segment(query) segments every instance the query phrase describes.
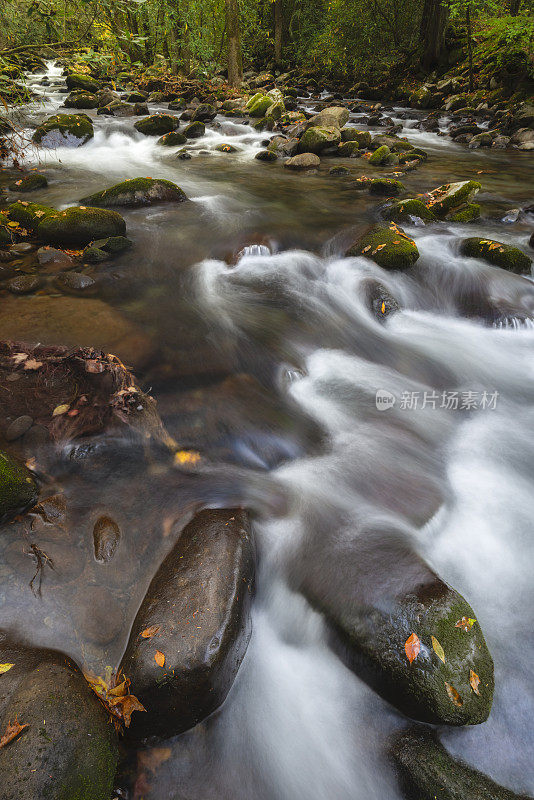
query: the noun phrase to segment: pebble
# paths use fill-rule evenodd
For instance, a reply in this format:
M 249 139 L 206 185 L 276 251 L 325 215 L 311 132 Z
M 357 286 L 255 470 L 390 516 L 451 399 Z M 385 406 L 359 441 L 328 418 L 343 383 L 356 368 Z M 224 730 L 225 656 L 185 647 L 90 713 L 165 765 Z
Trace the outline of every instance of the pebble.
M 37 275 L 24 275 L 10 279 L 7 283 L 7 287 L 9 291 L 15 294 L 27 294 L 35 291 L 42 286 L 42 281 Z
M 113 558 L 121 537 L 120 530 L 116 522 L 109 517 L 103 516 L 98 519 L 95 524 L 93 530 L 93 535 L 95 559 L 101 563 L 107 563 Z
M 58 276 L 54 282 L 56 287 L 61 290 L 69 293 L 82 294 L 90 293 L 96 290 L 96 282 L 92 277 L 80 272 L 67 272 Z
M 37 252 L 38 261 L 41 266 L 52 265 L 60 269 L 68 269 L 74 265 L 74 260 L 66 253 L 53 247 L 40 247 Z
M 24 435 L 33 425 L 33 418 L 27 415 L 22 415 L 14 420 L 9 424 L 5 433 L 5 439 L 8 441 L 13 441 Z

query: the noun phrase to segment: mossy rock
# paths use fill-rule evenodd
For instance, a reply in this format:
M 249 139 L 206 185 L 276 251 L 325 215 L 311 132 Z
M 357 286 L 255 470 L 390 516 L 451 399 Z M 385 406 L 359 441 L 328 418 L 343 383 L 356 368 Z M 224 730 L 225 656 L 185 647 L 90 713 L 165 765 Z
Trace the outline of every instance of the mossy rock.
M 469 257 L 482 259 L 490 264 L 518 274 L 523 274 L 531 272 L 532 260 L 518 248 L 513 246 L 491 240 L 475 237 L 462 240 L 460 247 L 461 254 Z
M 461 760 L 453 758 L 440 743 L 435 732 L 424 729 L 410 729 L 396 733 L 392 739 L 390 752 L 399 776 L 402 789 L 407 800 L 529 800 L 526 795 L 518 795 L 495 782 L 482 773 L 470 767 Z
M 83 109 L 91 109 L 98 108 L 100 103 L 96 95 L 86 92 L 81 92 L 77 91 L 70 94 L 64 101 L 64 106 L 68 108 Z
M 346 176 L 350 175 L 350 171 L 347 167 L 343 166 L 334 166 L 329 169 L 329 175 L 336 176 Z
M 419 252 L 414 242 L 402 229 L 395 226 L 388 227 L 381 225 L 377 225 L 358 239 L 345 254 L 350 257 L 357 256 L 364 256 L 373 260 L 384 269 L 403 270 L 410 268 L 419 259 Z
M 10 220 L 6 214 L 0 213 L 0 247 L 8 246 L 12 244 L 13 239 L 13 235 L 10 228 L 8 224 Z
M 85 92 L 93 93 L 99 90 L 100 86 L 99 82 L 93 78 L 87 75 L 78 73 L 75 73 L 67 75 L 66 80 L 67 88 L 71 90 L 76 89 L 81 89 L 87 91 Z
M 394 179 L 383 178 L 373 179 L 369 182 L 369 194 L 391 196 L 395 196 L 406 190 L 404 184 L 400 181 Z
M 481 207 L 479 204 L 471 203 L 467 203 L 462 207 L 455 210 L 447 215 L 447 219 L 453 222 L 460 223 L 467 223 L 477 221 L 481 215 Z
M 481 184 L 475 181 L 469 180 L 443 185 L 429 193 L 429 203 L 435 215 L 442 218 L 449 212 L 467 203 L 471 203 L 473 199 L 478 193 L 481 188 Z
M 54 216 L 58 213 L 56 209 L 40 204 L 22 201 L 17 201 L 7 207 L 6 212 L 9 219 L 14 222 L 18 222 L 20 226 L 31 232 L 36 231 L 41 221 L 52 216 Z
M 222 144 L 217 145 L 214 149 L 219 152 L 230 153 L 234 153 L 239 152 L 239 148 L 235 147 L 234 145 L 225 143 L 220 143 Z
M 36 128 L 32 140 L 43 147 L 50 149 L 61 147 L 76 147 L 81 146 L 94 137 L 93 125 L 90 118 L 84 114 L 58 114 L 49 118 Z
M 163 179 L 159 179 L 139 177 L 127 180 L 87 197 L 83 198 L 80 202 L 87 206 L 104 208 L 121 207 L 136 207 L 168 202 L 184 202 L 187 198 L 185 194 L 174 182 Z
M 182 133 L 178 131 L 171 131 L 161 136 L 157 141 L 157 145 L 168 146 L 177 146 L 185 144 L 187 141 L 187 137 Z
M 358 140 L 350 140 L 346 141 L 342 141 L 338 146 L 337 155 L 340 157 L 359 157 L 361 154 Z
M 41 220 L 36 233 L 40 239 L 47 243 L 71 247 L 82 247 L 97 239 L 126 234 L 126 224 L 123 218 L 116 212 L 111 210 L 91 207 L 72 207 Z
M 32 473 L 20 462 L 4 451 L 0 449 L 0 522 L 2 523 L 12 518 L 18 514 L 34 505 L 37 501 L 38 495 L 38 488 Z
M 361 150 L 370 146 L 372 137 L 370 131 L 362 131 L 352 127 L 341 129 L 341 136 L 342 142 L 357 141 Z
M 339 128 L 334 126 L 328 127 L 324 127 L 312 126 L 306 130 L 300 138 L 299 149 L 300 153 L 310 153 L 319 154 L 328 147 L 337 147 L 341 141 L 341 134 Z
M 8 186 L 10 190 L 16 192 L 28 192 L 44 188 L 48 185 L 48 181 L 45 175 L 33 172 L 26 175 Z
M 197 120 L 191 123 L 184 129 L 184 134 L 187 139 L 194 139 L 203 137 L 205 134 L 205 130 L 206 130 L 204 122 Z
M 390 148 L 386 145 L 382 145 L 373 152 L 369 159 L 369 164 L 375 166 L 379 166 L 385 163 L 391 152 Z
M 426 222 L 431 222 L 436 220 L 434 213 L 426 205 L 423 201 L 417 198 L 410 198 L 396 202 L 387 208 L 384 212 L 385 217 L 396 222 L 410 222 L 414 216 Z
M 133 246 L 133 242 L 125 236 L 113 236 L 111 237 L 107 237 L 103 239 L 94 240 L 91 244 L 92 246 L 101 250 L 111 255 L 115 255 L 126 250 L 131 248 Z
M 139 120 L 134 124 L 134 128 L 141 133 L 148 136 L 155 135 L 159 136 L 179 128 L 179 122 L 178 118 L 167 114 L 154 114 Z
M 267 112 L 274 103 L 273 99 L 266 95 L 260 94 L 251 104 L 250 100 L 246 107 L 251 117 L 256 118 L 261 118 L 265 116 Z
M 255 159 L 260 161 L 267 162 L 273 162 L 278 160 L 278 156 L 276 152 L 266 149 L 258 151 L 255 155 Z

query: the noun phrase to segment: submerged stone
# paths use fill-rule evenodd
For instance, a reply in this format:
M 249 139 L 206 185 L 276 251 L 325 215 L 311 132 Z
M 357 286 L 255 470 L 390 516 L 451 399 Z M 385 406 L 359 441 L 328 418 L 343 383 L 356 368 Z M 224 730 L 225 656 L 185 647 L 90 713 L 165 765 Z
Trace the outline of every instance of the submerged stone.
M 126 230 L 126 224 L 124 220 L 117 212 L 107 209 L 87 207 L 71 207 L 43 219 L 38 226 L 37 233 L 40 239 L 48 243 L 66 246 L 83 246 L 96 239 L 124 234 Z
M 158 139 L 157 142 L 158 145 L 167 146 L 176 146 L 184 144 L 187 142 L 187 137 L 182 133 L 176 130 L 177 131 L 171 131 L 165 134 Z
M 46 176 L 35 172 L 33 172 L 26 175 L 8 186 L 10 190 L 16 192 L 27 192 L 46 187 L 48 183 Z
M 185 194 L 174 182 L 163 179 L 146 178 L 140 177 L 124 181 L 109 188 L 84 198 L 80 202 L 89 205 L 103 208 L 120 207 L 135 207 L 170 202 L 184 202 L 187 198 Z
M 389 206 L 384 211 L 385 218 L 390 219 L 396 222 L 408 222 L 413 221 L 413 218 L 417 218 L 427 222 L 435 221 L 436 218 L 432 210 L 428 208 L 426 204 L 421 200 L 417 198 L 410 198 L 404 200 L 398 201 Z
M 193 139 L 200 138 L 205 135 L 205 125 L 201 120 L 197 120 L 191 123 L 184 129 L 184 134 L 187 139 Z

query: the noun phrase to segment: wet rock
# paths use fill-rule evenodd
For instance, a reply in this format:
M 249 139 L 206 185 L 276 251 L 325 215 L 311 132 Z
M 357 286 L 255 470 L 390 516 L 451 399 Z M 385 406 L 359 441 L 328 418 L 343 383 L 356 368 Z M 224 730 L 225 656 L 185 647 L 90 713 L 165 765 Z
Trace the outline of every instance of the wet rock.
M 132 719 L 131 733 L 137 738 L 152 734 L 171 736 L 187 730 L 215 710 L 224 700 L 234 680 L 247 647 L 250 634 L 249 610 L 251 599 L 254 566 L 253 549 L 247 516 L 242 510 L 209 510 L 199 513 L 183 531 L 177 543 L 156 574 L 134 622 L 129 643 L 120 668 L 131 679 L 133 692 L 147 709 L 147 714 Z M 142 631 L 151 626 L 159 626 L 158 634 L 148 639 L 141 638 Z M 166 657 L 161 667 L 155 659 L 157 650 Z
M 81 110 L 98 108 L 101 104 L 96 95 L 82 90 L 75 90 L 65 99 L 63 105 L 67 108 L 73 108 Z
M 309 170 L 318 168 L 320 164 L 320 157 L 311 153 L 302 153 L 300 154 L 288 159 L 284 164 L 285 168 L 297 171 Z
M 410 268 L 419 259 L 419 253 L 414 241 L 400 228 L 393 224 L 391 227 L 376 225 L 358 239 L 349 249 L 346 254 L 347 257 L 364 256 L 373 260 L 380 266 L 385 269 L 404 270 Z
M 20 462 L 2 450 L 0 450 L 0 522 L 6 522 L 17 514 L 31 507 L 37 502 L 38 488 L 32 473 Z
M 336 166 L 329 169 L 329 174 L 335 176 L 345 176 L 350 175 L 350 171 L 347 167 L 341 166 Z
M 272 162 L 277 160 L 278 156 L 276 152 L 266 149 L 257 152 L 255 156 L 256 160 L 267 162 Z
M 41 220 L 57 214 L 56 209 L 36 203 L 18 201 L 7 206 L 6 213 L 10 221 L 18 222 L 20 226 L 32 232 L 36 231 Z
M 447 219 L 453 222 L 462 223 L 467 223 L 475 221 L 479 219 L 481 214 L 481 205 L 473 203 L 468 203 L 460 208 L 451 212 L 447 215 Z
M 362 286 L 368 308 L 378 321 L 384 322 L 390 316 L 399 310 L 399 305 L 395 298 L 389 293 L 385 286 L 378 281 L 370 279 L 367 279 Z
M 10 247 L 10 251 L 18 255 L 26 255 L 32 252 L 36 249 L 35 245 L 29 242 L 22 242 L 14 244 Z
M 154 114 L 140 120 L 134 124 L 136 130 L 145 135 L 155 135 L 160 136 L 176 129 L 179 127 L 179 122 L 178 118 L 167 114 Z
M 47 267 L 56 270 L 63 270 L 72 268 L 74 265 L 74 261 L 68 254 L 61 250 L 47 246 L 43 246 L 37 250 L 37 257 L 40 266 Z
M 101 263 L 109 259 L 110 255 L 103 250 L 93 245 L 88 245 L 84 250 L 82 256 L 84 262 L 88 264 L 96 264 Z
M 322 127 L 312 126 L 306 130 L 300 138 L 299 149 L 299 153 L 311 153 L 318 154 L 330 147 L 337 147 L 341 141 L 341 135 L 338 126 Z
M 429 196 L 432 210 L 435 215 L 441 218 L 445 217 L 448 213 L 459 208 L 467 203 L 471 203 L 481 188 L 481 184 L 475 181 L 471 180 L 442 185 L 428 194 Z
M 192 157 L 190 153 L 185 149 L 182 149 L 182 150 L 178 152 L 177 157 L 178 159 L 183 160 L 190 160 Z
M 132 92 L 122 95 L 121 99 L 129 103 L 135 103 L 139 102 L 142 103 L 147 100 L 147 94 L 143 92 L 137 90 Z M 169 106 L 170 109 L 170 103 Z
M 104 106 L 99 106 L 97 113 L 100 115 L 114 116 L 116 117 L 127 118 L 140 115 L 137 112 L 137 107 L 134 105 L 120 101 L 116 99 Z M 148 113 L 148 109 L 144 112 L 144 113 Z
M 400 181 L 394 179 L 382 178 L 372 179 L 369 183 L 369 193 L 376 195 L 395 196 L 406 190 L 404 184 Z
M 30 294 L 42 287 L 43 283 L 42 279 L 36 275 L 21 275 L 10 279 L 6 284 L 7 289 L 14 294 Z
M 274 104 L 274 100 L 266 94 L 259 92 L 249 99 L 245 107 L 251 117 L 258 118 L 263 118 L 270 107 Z
M 407 800 L 494 800 L 530 800 L 526 795 L 518 795 L 506 788 L 497 784 L 484 774 L 470 767 L 461 760 L 453 758 L 440 743 L 435 732 L 424 729 L 410 729 L 396 733 L 392 740 L 390 752 L 397 770 L 403 792 Z
M 74 73 L 66 76 L 66 82 L 67 88 L 71 90 L 76 89 L 81 89 L 87 92 L 97 92 L 100 87 L 98 81 L 87 75 L 78 73 Z
M 460 251 L 463 255 L 474 258 L 480 258 L 495 266 L 499 267 L 518 274 L 530 273 L 532 262 L 529 256 L 522 252 L 519 248 L 491 240 L 475 237 L 462 240 L 460 247 Z
M 202 103 L 195 109 L 191 117 L 191 121 L 195 121 L 199 120 L 203 122 L 210 121 L 214 119 L 217 113 L 216 109 L 211 104 L 207 103 Z
M 487 132 L 484 132 L 473 136 L 469 143 L 469 149 L 477 149 L 481 147 L 492 147 L 493 138 L 491 134 Z
M 114 640 L 121 630 L 122 624 L 122 612 L 120 603 L 108 589 L 102 586 L 81 587 L 73 599 L 73 620 L 77 631 L 82 639 L 88 639 L 96 645 L 105 645 Z
M 436 218 L 431 208 L 428 208 L 426 204 L 421 200 L 417 198 L 410 198 L 404 200 L 398 201 L 389 206 L 383 213 L 386 219 L 390 219 L 396 222 L 413 222 L 416 218 L 428 222 L 435 221 Z
M 141 177 L 124 181 L 100 192 L 84 198 L 80 202 L 89 205 L 103 208 L 122 207 L 134 207 L 171 202 L 184 202 L 187 198 L 185 194 L 174 182 L 162 179 L 145 178 Z
M 341 132 L 342 142 L 350 142 L 354 141 L 358 142 L 360 148 L 365 148 L 370 146 L 372 137 L 370 131 L 361 131 L 355 128 L 344 128 Z
M 233 145 L 225 143 L 221 143 L 214 148 L 217 152 L 232 153 L 239 152 L 239 148 L 238 148 Z
M 376 166 L 384 164 L 387 160 L 391 153 L 390 148 L 386 145 L 382 145 L 373 152 L 369 159 L 369 164 Z
M 279 156 L 285 156 L 292 157 L 298 153 L 299 141 L 297 138 L 288 138 L 281 136 L 274 136 L 268 146 L 268 151 L 275 153 Z
M 324 109 L 311 120 L 313 126 L 320 127 L 334 127 L 341 128 L 349 121 L 349 112 L 347 108 L 340 106 L 331 106 Z
M 379 694 L 408 717 L 422 722 L 460 726 L 482 723 L 487 719 L 491 708 L 494 688 L 493 663 L 474 611 L 463 597 L 441 580 L 417 554 L 402 535 L 392 532 L 369 532 L 352 540 L 343 551 L 343 558 L 336 557 L 328 567 L 322 560 L 321 567 L 312 567 L 303 578 L 302 591 L 325 615 L 331 626 L 334 645 L 348 665 Z M 405 645 L 413 635 L 421 647 L 410 663 Z M 471 688 L 472 673 L 479 677 L 478 695 Z
M 88 207 L 71 207 L 42 219 L 38 226 L 37 233 L 40 239 L 51 244 L 76 247 L 83 246 L 96 239 L 125 234 L 126 224 L 124 220 L 117 212 L 107 209 Z
M 33 424 L 33 418 L 27 415 L 23 415 L 18 417 L 9 424 L 5 432 L 4 437 L 8 442 L 16 440 L 22 436 L 30 429 Z
M 32 140 L 43 147 L 50 149 L 61 147 L 79 147 L 94 137 L 94 130 L 90 118 L 84 114 L 74 115 L 58 114 L 51 117 L 37 127 L 33 135 Z
M 340 157 L 359 157 L 361 153 L 358 140 L 353 140 L 351 141 L 341 142 L 338 146 L 336 155 Z
M 96 281 L 90 276 L 80 272 L 70 271 L 57 276 L 54 282 L 55 286 L 61 291 L 71 294 L 82 295 L 95 294 L 97 286 Z
M 129 249 L 133 246 L 133 242 L 125 236 L 113 236 L 102 239 L 96 240 L 91 243 L 93 247 L 97 248 L 112 256 L 114 256 Z
M 102 516 L 96 522 L 93 529 L 93 538 L 95 559 L 101 563 L 108 563 L 113 557 L 120 541 L 121 536 L 119 527 L 114 520 L 106 516 Z
M 187 139 L 194 139 L 203 137 L 205 134 L 205 125 L 202 121 L 196 120 L 198 121 L 191 122 L 184 130 L 184 134 Z
M 168 146 L 176 146 L 184 144 L 187 142 L 187 137 L 182 133 L 178 131 L 171 131 L 161 136 L 157 141 L 157 145 Z
M 14 663 L 13 667 L 3 677 L 0 696 L 0 724 L 2 732 L 15 719 L 28 726 L 14 741 L 0 751 L 0 784 L 2 788 L 2 800 L 19 800 L 23 798 L 75 798 L 79 800 L 110 800 L 118 757 L 117 736 L 102 705 L 72 661 L 60 653 L 27 648 L 10 642 L 5 635 L 0 634 L 0 658 L 3 663 Z
M 45 175 L 33 172 L 26 175 L 8 186 L 10 190 L 16 192 L 29 192 L 48 186 L 48 181 Z

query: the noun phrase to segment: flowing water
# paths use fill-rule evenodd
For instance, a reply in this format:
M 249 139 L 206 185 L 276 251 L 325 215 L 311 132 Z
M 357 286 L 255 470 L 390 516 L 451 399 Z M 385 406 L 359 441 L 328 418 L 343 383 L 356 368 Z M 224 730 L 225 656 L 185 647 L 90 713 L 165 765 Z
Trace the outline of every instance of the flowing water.
M 514 790 L 534 793 L 533 557 L 534 475 L 534 289 L 533 282 L 457 254 L 461 236 L 487 236 L 526 248 L 534 217 L 523 210 L 513 225 L 505 220 L 512 210 L 532 205 L 532 156 L 524 152 L 469 151 L 444 137 L 412 128 L 417 112 L 392 111 L 412 143 L 429 151 L 429 162 L 402 178 L 411 196 L 450 181 L 476 178 L 482 182 L 483 220 L 467 226 L 447 224 L 410 228 L 422 256 L 411 273 L 386 272 L 368 260 L 342 257 L 350 242 L 375 219 L 379 202 L 352 190 L 345 179 L 328 175 L 330 165 L 348 163 L 355 176 L 374 173 L 366 162 L 325 160 L 316 174 L 302 175 L 253 160 L 266 135 L 224 118 L 193 146 L 188 162 L 133 130 L 133 120 L 95 116 L 95 138 L 82 148 L 29 153 L 28 162 L 45 168 L 51 185 L 38 193 L 38 201 L 62 208 L 120 180 L 139 176 L 166 177 L 181 186 L 193 202 L 124 212 L 134 249 L 103 269 L 99 296 L 138 326 L 151 345 L 151 357 L 139 377 L 154 392 L 166 427 L 181 444 L 201 450 L 204 467 L 181 480 L 158 472 L 140 476 L 127 464 L 87 485 L 72 471 L 56 472 L 57 483 L 75 509 L 82 530 L 71 546 L 80 565 L 74 585 L 52 587 L 44 580 L 41 600 L 12 583 L 1 592 L 0 627 L 17 627 L 38 644 L 58 647 L 94 668 L 119 661 L 133 616 L 163 555 L 169 551 L 168 520 L 182 522 L 199 506 L 244 503 L 253 515 L 259 559 L 251 645 L 224 706 L 203 724 L 174 740 L 146 795 L 154 800 L 396 800 L 401 796 L 386 752 L 388 736 L 406 720 L 347 669 L 329 646 L 324 622 L 298 592 L 299 581 L 311 566 L 331 582 L 351 543 L 370 530 L 395 529 L 474 607 L 495 662 L 496 688 L 492 715 L 484 725 L 441 732 L 448 749 Z M 118 567 L 104 577 L 112 609 L 122 622 L 108 642 L 84 636 L 87 592 L 104 579 L 83 551 L 86 520 L 109 507 L 129 534 Z M 36 74 L 30 80 L 43 99 L 26 109 L 30 123 L 56 111 L 62 99 L 60 69 L 50 65 L 47 87 Z M 377 279 L 399 303 L 400 311 L 381 322 L 369 311 L 365 285 Z M 382 389 L 395 403 L 378 410 L 375 395 Z M 233 155 L 213 150 L 222 141 L 240 149 Z M 491 309 L 481 319 L 475 309 Z

